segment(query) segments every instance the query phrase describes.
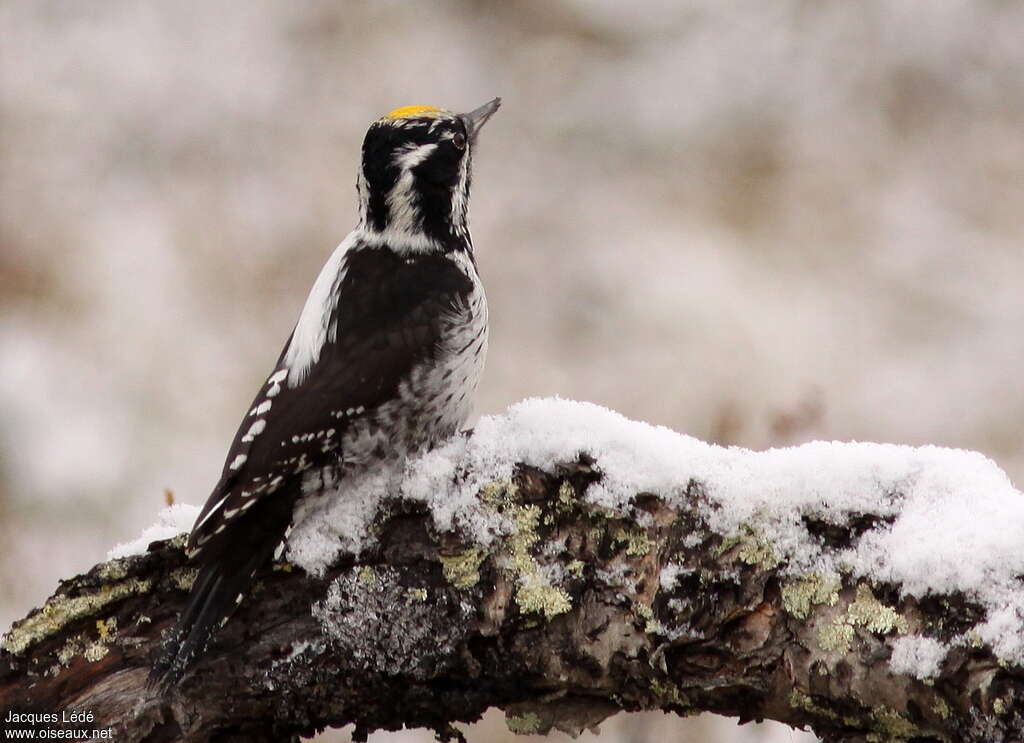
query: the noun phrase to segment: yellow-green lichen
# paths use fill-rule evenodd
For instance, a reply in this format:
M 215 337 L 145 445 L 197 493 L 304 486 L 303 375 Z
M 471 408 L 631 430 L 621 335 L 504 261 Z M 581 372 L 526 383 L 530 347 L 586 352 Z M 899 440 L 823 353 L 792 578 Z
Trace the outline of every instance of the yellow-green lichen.
M 514 570 L 519 575 L 536 572 L 538 565 L 529 550 L 540 540 L 537 531 L 540 509 L 536 506 L 531 505 L 527 506 L 517 506 L 512 514 L 515 522 L 515 530 L 508 540 L 508 546 Z
M 106 620 L 97 620 L 96 625 L 98 636 L 98 640 L 102 642 L 110 642 L 116 637 L 117 629 L 117 621 L 116 617 L 111 617 Z
M 744 523 L 741 527 L 740 533 L 726 538 L 717 548 L 715 552 L 719 555 L 738 547 L 737 558 L 746 564 L 768 570 L 775 568 L 781 563 L 781 559 L 777 556 L 771 542 L 758 530 Z
M 537 529 L 541 510 L 537 506 L 514 504 L 510 509 L 515 525 L 515 531 L 507 540 L 512 569 L 515 575 L 517 584 L 516 601 L 521 611 L 528 613 L 532 612 L 542 614 L 549 619 L 557 615 L 570 611 L 572 607 L 570 597 L 564 589 L 551 585 L 542 572 L 539 564 L 530 551 L 540 538 Z
M 793 689 L 789 694 L 788 701 L 791 707 L 805 711 L 818 717 L 838 721 L 842 718 L 839 714 L 816 703 L 806 694 L 797 689 Z
M 480 580 L 479 568 L 486 556 L 483 550 L 474 548 L 458 554 L 449 556 L 440 556 L 443 572 L 446 580 L 456 588 L 461 589 L 468 588 L 476 584 Z
M 662 624 L 655 619 L 653 609 L 645 603 L 635 602 L 632 606 L 633 614 L 644 621 L 644 631 L 649 634 L 664 633 L 664 628 Z
M 515 504 L 514 496 L 517 491 L 517 487 L 513 480 L 500 480 L 486 483 L 481 487 L 480 494 L 481 501 L 494 508 L 501 508 Z
M 152 586 L 151 580 L 130 579 L 116 583 L 105 585 L 94 592 L 71 598 L 65 595 L 58 595 L 50 598 L 40 611 L 24 620 L 8 632 L 4 637 L 2 647 L 9 652 L 16 655 L 25 651 L 28 647 L 57 632 L 69 622 L 95 614 L 111 603 L 132 595 L 148 592 Z
M 854 628 L 860 626 L 875 634 L 904 633 L 908 631 L 907 621 L 892 608 L 884 605 L 874 596 L 869 586 L 863 583 L 858 585 L 855 599 L 847 608 L 844 614 L 834 619 L 819 631 L 819 643 L 822 649 L 838 651 L 844 653 L 848 652 L 854 636 Z
M 692 709 L 692 703 L 684 692 L 674 683 L 670 681 L 662 682 L 658 680 L 651 681 L 651 691 L 663 705 L 678 708 L 686 710 Z
M 96 662 L 102 659 L 109 651 L 108 647 L 103 643 L 98 641 L 89 644 L 83 653 L 83 657 L 90 662 Z
M 1009 708 L 1006 700 L 1001 697 L 997 697 L 993 700 L 992 707 L 994 713 L 1001 716 L 1006 714 Z
M 721 543 L 715 547 L 714 552 L 716 557 L 721 555 L 728 551 L 738 544 L 740 543 L 740 537 L 735 535 L 723 539 Z
M 790 614 L 799 619 L 805 619 L 809 617 L 814 606 L 824 604 L 832 606 L 838 602 L 838 592 L 841 586 L 840 580 L 833 576 L 822 576 L 816 572 L 804 578 L 788 582 L 782 586 L 782 598 L 784 607 Z
M 375 570 L 370 566 L 363 566 L 358 570 L 357 577 L 360 582 L 370 586 L 375 585 L 378 581 L 378 577 Z
M 279 572 L 283 572 L 290 573 L 294 571 L 294 566 L 291 562 L 284 561 L 273 563 L 272 567 L 272 571 Z
M 516 602 L 522 612 L 542 614 L 548 619 L 570 611 L 572 607 L 571 600 L 567 592 L 560 588 L 548 585 L 531 585 L 529 586 L 520 586 L 516 593 Z
M 117 617 L 112 617 L 105 620 L 96 620 L 97 637 L 95 641 L 89 641 L 85 635 L 80 634 L 68 640 L 57 652 L 56 656 L 61 666 L 67 666 L 72 659 L 80 655 L 84 656 L 87 661 L 94 662 L 103 658 L 108 652 L 107 645 L 116 638 L 117 630 Z
M 827 651 L 838 651 L 845 654 L 849 651 L 854 635 L 854 627 L 846 621 L 846 617 L 838 617 L 818 630 L 818 641 L 821 648 Z
M 507 727 L 512 733 L 521 735 L 532 734 L 536 734 L 542 732 L 542 720 L 536 713 L 530 712 L 519 715 L 506 715 L 505 720 Z
M 808 696 L 797 689 L 794 689 L 789 692 L 788 701 L 791 707 L 809 711 L 809 705 L 813 703 Z
M 422 602 L 427 601 L 428 593 L 426 588 L 408 588 L 406 591 L 406 599 L 408 603 L 417 602 Z
M 932 711 L 939 717 L 944 720 L 948 719 L 950 715 L 950 708 L 943 698 L 937 698 L 935 702 L 932 706 Z
M 172 585 L 178 589 L 184 591 L 190 591 L 198 575 L 198 568 L 180 568 L 170 573 L 168 577 Z
M 83 653 L 84 658 L 90 662 L 95 662 L 100 660 L 108 654 L 109 650 L 107 646 L 116 638 L 117 632 L 117 617 L 111 617 L 106 620 L 97 620 L 95 624 L 97 631 L 97 640 L 87 645 Z
M 576 559 L 567 564 L 566 568 L 569 573 L 579 578 L 583 576 L 585 565 L 583 561 Z
M 875 598 L 870 588 L 865 583 L 857 586 L 856 600 L 849 606 L 848 613 L 849 621 L 853 624 L 862 626 L 872 633 L 887 634 L 894 632 L 905 633 L 909 630 L 906 619 L 898 614 L 896 610 L 883 604 Z
M 640 556 L 647 555 L 656 544 L 641 527 L 627 529 L 625 528 L 619 528 L 612 534 L 614 542 L 626 545 L 626 554 L 632 556 Z
M 911 722 L 891 708 L 886 706 L 881 706 L 872 711 L 872 717 L 876 726 L 876 732 L 869 733 L 865 739 L 871 743 L 895 743 L 899 741 L 905 741 L 919 736 L 920 732 Z
M 541 614 L 548 619 L 571 610 L 572 604 L 568 593 L 562 588 L 551 585 L 531 551 L 540 538 L 537 528 L 541 520 L 542 512 L 538 506 L 518 503 L 515 499 L 517 490 L 513 481 L 491 482 L 481 490 L 481 500 L 512 519 L 513 531 L 505 543 L 508 553 L 508 568 L 513 575 L 516 585 L 515 600 L 521 612 Z
M 633 613 L 637 616 L 648 621 L 653 618 L 653 612 L 650 606 L 638 602 L 633 604 Z
M 767 570 L 777 567 L 781 562 L 770 542 L 759 534 L 741 542 L 738 557 L 745 563 L 752 566 L 757 566 Z
M 58 651 L 56 655 L 57 659 L 62 666 L 67 666 L 71 659 L 83 653 L 85 648 L 82 636 L 80 635 L 68 640 Z
M 560 512 L 565 512 L 570 511 L 577 505 L 577 499 L 575 490 L 568 481 L 563 481 L 559 487 L 557 498 L 555 504 L 556 509 Z
M 818 717 L 835 721 L 840 722 L 847 727 L 853 727 L 861 724 L 861 720 L 856 717 L 848 715 L 841 715 L 834 711 L 814 702 L 812 698 L 799 690 L 795 689 L 789 693 L 788 699 L 790 706 L 796 709 L 800 709 Z
M 127 574 L 128 558 L 120 558 L 108 561 L 100 566 L 98 574 L 101 579 L 105 581 L 114 581 L 123 579 Z

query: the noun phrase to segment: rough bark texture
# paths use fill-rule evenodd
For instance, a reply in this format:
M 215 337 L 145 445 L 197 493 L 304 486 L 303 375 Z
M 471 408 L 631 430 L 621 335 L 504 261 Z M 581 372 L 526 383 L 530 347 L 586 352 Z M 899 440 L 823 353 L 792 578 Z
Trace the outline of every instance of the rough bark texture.
M 378 519 L 379 547 L 355 561 L 349 559 L 318 580 L 280 563 L 262 572 L 254 592 L 176 691 L 161 699 L 145 688 L 149 662 L 183 602 L 191 577 L 178 540 L 154 543 L 144 556 L 108 562 L 63 583 L 46 605 L 12 627 L 0 652 L 0 709 L 19 713 L 85 710 L 96 717 L 82 728 L 112 726 L 117 741 L 285 741 L 331 726 L 355 723 L 359 734 L 408 726 L 432 727 L 442 738 L 458 736 L 451 723 L 476 720 L 490 705 L 505 709 L 510 727 L 519 732 L 579 731 L 620 710 L 660 709 L 686 716 L 708 710 L 746 720 L 770 719 L 811 728 L 826 741 L 1021 741 L 1022 669 L 1002 666 L 985 647 L 952 650 L 936 678 L 925 681 L 892 674 L 888 665 L 892 639 L 914 631 L 942 638 L 974 626 L 981 612 L 956 595 L 919 602 L 900 598 L 896 586 L 866 584 L 847 577 L 840 586 L 811 577 L 784 577 L 768 541 L 754 533 L 728 537 L 713 533 L 700 518 L 701 484 L 689 483 L 690 507 L 675 511 L 652 495 L 636 495 L 637 517 L 629 520 L 585 502 L 579 497 L 600 474 L 585 457 L 552 473 L 522 467 L 514 480 L 486 487 L 479 497 L 511 519 L 513 531 L 491 550 L 482 550 L 455 534 L 434 534 L 429 515 L 408 504 L 397 504 Z M 823 543 L 840 547 L 873 521 L 867 516 L 843 525 L 808 523 Z M 560 565 L 563 578 L 551 582 L 551 565 Z

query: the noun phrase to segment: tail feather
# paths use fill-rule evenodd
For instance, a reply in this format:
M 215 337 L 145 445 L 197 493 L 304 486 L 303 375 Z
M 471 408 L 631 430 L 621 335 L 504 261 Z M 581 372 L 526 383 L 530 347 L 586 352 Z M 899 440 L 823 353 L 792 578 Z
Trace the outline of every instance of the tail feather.
M 160 657 L 151 670 L 150 683 L 165 690 L 177 683 L 192 664 L 206 649 L 215 634 L 234 612 L 252 579 L 253 574 L 267 558 L 261 554 L 253 557 L 243 563 L 227 566 L 221 563 L 208 564 L 201 567 L 193 592 L 174 630 L 164 643 Z
M 165 692 L 177 683 L 197 658 L 203 653 L 217 631 L 232 615 L 246 592 L 256 571 L 270 560 L 276 548 L 283 538 L 291 519 L 291 512 L 298 486 L 258 502 L 250 512 L 232 522 L 227 530 L 217 533 L 197 554 L 198 573 L 178 622 L 164 643 L 150 673 L 149 685 Z
M 221 588 L 224 584 L 223 566 L 208 563 L 201 568 L 186 606 L 174 629 L 164 642 L 158 659 L 151 669 L 150 684 L 165 691 L 179 681 L 194 658 L 203 651 L 220 623 L 219 613 L 227 616 L 235 605 L 225 606 L 225 594 Z
M 150 673 L 150 685 L 165 690 L 175 685 L 193 663 L 206 649 L 215 634 L 234 612 L 257 570 L 270 556 L 262 552 L 245 561 L 226 564 L 222 562 L 210 563 L 201 566 L 186 606 L 175 628 L 165 641 L 159 656 Z

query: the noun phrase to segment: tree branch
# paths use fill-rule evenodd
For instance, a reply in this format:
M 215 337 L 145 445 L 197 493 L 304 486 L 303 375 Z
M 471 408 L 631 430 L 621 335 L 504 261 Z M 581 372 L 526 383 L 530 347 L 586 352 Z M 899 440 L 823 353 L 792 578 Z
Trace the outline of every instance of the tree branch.
M 924 681 L 891 671 L 889 660 L 895 638 L 918 632 L 940 639 L 970 631 L 984 613 L 960 595 L 901 599 L 898 585 L 872 585 L 849 574 L 835 580 L 787 573 L 767 538 L 753 529 L 731 535 L 715 533 L 702 515 L 712 508 L 699 481 L 685 485 L 686 498 L 672 506 L 652 494 L 636 494 L 632 518 L 599 506 L 583 497 L 600 475 L 600 464 L 585 457 L 546 472 L 521 465 L 513 479 L 491 483 L 478 496 L 512 524 L 507 533 L 486 549 L 457 533 L 437 534 L 422 504 L 393 500 L 376 519 L 377 546 L 316 578 L 280 562 L 260 573 L 252 594 L 176 691 L 161 699 L 145 689 L 150 660 L 183 603 L 192 575 L 177 539 L 153 544 L 147 554 L 104 563 L 62 584 L 44 606 L 13 626 L 0 653 L 0 708 L 23 714 L 78 710 L 94 714 L 86 728 L 113 727 L 117 741 L 279 741 L 354 722 L 358 735 L 416 725 L 433 729 L 444 739 L 458 736 L 451 723 L 476 720 L 489 706 L 499 706 L 516 732 L 580 731 L 619 711 L 659 709 L 685 715 L 708 711 L 749 720 L 773 719 L 794 726 L 808 726 L 826 741 L 1016 741 L 1022 727 L 1022 669 L 1001 664 L 988 647 L 955 647 L 947 653 L 937 676 Z M 879 520 L 870 513 L 841 524 L 806 522 L 827 549 L 840 549 Z

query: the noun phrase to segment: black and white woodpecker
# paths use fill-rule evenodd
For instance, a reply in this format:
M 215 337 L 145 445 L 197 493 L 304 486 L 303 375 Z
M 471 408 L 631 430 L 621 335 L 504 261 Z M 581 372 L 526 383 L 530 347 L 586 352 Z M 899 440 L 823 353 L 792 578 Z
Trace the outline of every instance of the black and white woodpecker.
M 153 668 L 152 679 L 165 688 L 179 680 L 243 598 L 256 570 L 268 562 L 287 537 L 295 508 L 311 481 L 333 482 L 343 497 L 345 477 L 393 465 L 457 433 L 468 416 L 484 363 L 488 332 L 486 299 L 476 268 L 467 220 L 472 154 L 480 129 L 501 104 L 497 98 L 467 114 L 456 114 L 431 106 L 399 107 L 371 125 L 365 137 L 357 186 L 360 205 L 360 223 L 334 251 L 314 283 L 296 325 L 272 371 L 245 415 L 231 446 L 221 476 L 192 528 L 185 552 L 199 570 L 184 609 Z

